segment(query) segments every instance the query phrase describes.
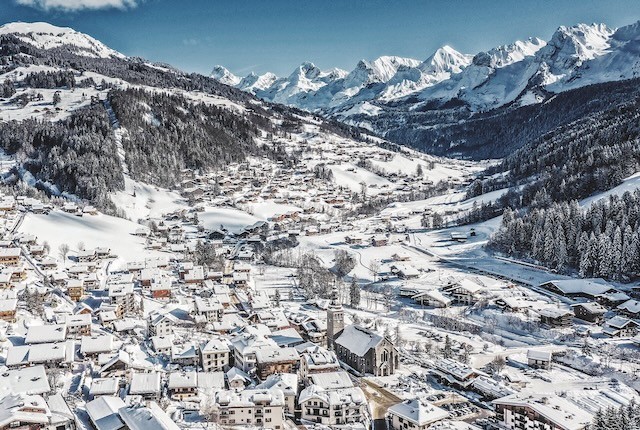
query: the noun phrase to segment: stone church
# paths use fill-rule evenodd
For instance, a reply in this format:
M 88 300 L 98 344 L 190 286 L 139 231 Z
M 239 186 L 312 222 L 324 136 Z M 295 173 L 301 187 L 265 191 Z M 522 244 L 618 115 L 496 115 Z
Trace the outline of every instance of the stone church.
M 399 354 L 397 349 L 390 339 L 380 335 L 371 330 L 355 325 L 344 326 L 344 311 L 338 299 L 337 289 L 334 289 L 331 302 L 327 310 L 327 339 L 329 348 L 334 350 L 339 360 L 345 363 L 357 371 L 363 374 L 367 373 L 376 376 L 387 376 L 393 374 L 398 366 Z

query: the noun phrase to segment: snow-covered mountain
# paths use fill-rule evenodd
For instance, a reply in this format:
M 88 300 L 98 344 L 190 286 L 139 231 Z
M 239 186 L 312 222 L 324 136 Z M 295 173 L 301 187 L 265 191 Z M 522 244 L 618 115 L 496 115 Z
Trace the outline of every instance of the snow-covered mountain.
M 210 75 L 213 78 L 224 84 L 232 86 L 238 85 L 242 79 L 237 76 L 231 73 L 229 70 L 222 66 L 216 65 L 213 69 Z
M 100 58 L 108 58 L 113 57 L 124 58 L 124 55 L 108 47 L 101 42 L 86 34 L 79 32 L 67 27 L 59 27 L 43 22 L 26 23 L 22 22 L 14 22 L 0 26 L 0 35 L 11 34 L 28 43 L 42 49 L 67 48 L 79 55 Z
M 384 56 L 372 61 L 361 60 L 352 71 L 322 71 L 310 63 L 301 64 L 289 77 L 277 78 L 271 74 L 258 77 L 251 75 L 236 83 L 229 81 L 227 75 L 218 78 L 219 73 L 213 73 L 212 77 L 253 93 L 262 99 L 335 116 L 348 120 L 363 115 L 376 115 L 388 108 L 390 102 L 396 110 L 400 105 L 414 110 L 423 105 L 443 104 L 454 100 L 465 105 L 472 111 L 485 111 L 510 104 L 523 105 L 540 102 L 551 93 L 556 93 L 591 84 L 634 78 L 640 71 L 640 22 L 614 30 L 603 24 L 580 24 L 570 27 L 560 26 L 548 42 L 535 38 L 497 47 L 473 56 L 459 53 L 449 46 L 443 46 L 424 61 L 392 56 Z M 243 80 L 260 80 L 260 85 L 241 85 Z

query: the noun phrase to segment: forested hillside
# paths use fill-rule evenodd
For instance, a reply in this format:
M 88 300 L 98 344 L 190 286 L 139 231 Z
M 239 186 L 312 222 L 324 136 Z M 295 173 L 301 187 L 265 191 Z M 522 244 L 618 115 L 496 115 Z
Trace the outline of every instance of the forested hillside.
M 112 130 L 106 113 L 102 105 L 94 105 L 77 111 L 66 120 L 59 122 L 55 122 L 33 120 L 0 122 L 0 141 L 5 152 L 16 157 L 25 169 L 37 179 L 42 187 L 54 185 L 63 191 L 91 200 L 103 207 L 107 202 L 107 192 L 120 189 L 124 186 L 123 173 L 117 157 L 116 147 Z
M 588 116 L 551 132 L 505 158 L 501 164 L 489 170 L 490 178 L 473 185 L 471 191 L 484 192 L 494 189 L 524 185 L 520 192 L 510 191 L 497 204 L 519 210 L 505 212 L 502 227 L 489 245 L 508 254 L 530 258 L 556 269 L 575 268 L 584 276 L 598 276 L 616 279 L 634 278 L 638 276 L 638 215 L 640 196 L 638 192 L 597 203 L 586 212 L 580 211 L 575 201 L 612 188 L 620 184 L 624 178 L 640 171 L 640 99 L 636 91 L 630 91 L 627 98 L 603 112 Z
M 637 98 L 640 94 L 639 86 L 640 80 L 635 79 L 626 81 L 598 84 L 557 94 L 544 103 L 525 106 L 508 106 L 490 111 L 473 114 L 463 107 L 453 107 L 451 102 L 445 105 L 434 105 L 415 112 L 406 113 L 399 107 L 396 113 L 384 113 L 372 120 L 375 129 L 387 127 L 389 131 L 384 135 L 394 141 L 406 143 L 419 150 L 440 155 L 457 155 L 476 159 L 505 157 L 517 150 L 530 144 L 536 144 L 543 136 L 552 133 L 559 127 L 567 127 L 575 121 L 593 116 L 608 110 L 611 106 L 615 106 Z M 397 117 L 408 117 L 401 127 L 394 127 Z

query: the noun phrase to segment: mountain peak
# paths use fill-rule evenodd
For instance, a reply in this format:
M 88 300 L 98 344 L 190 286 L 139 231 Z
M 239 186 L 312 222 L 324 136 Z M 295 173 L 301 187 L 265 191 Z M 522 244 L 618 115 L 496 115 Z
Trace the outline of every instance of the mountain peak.
M 524 41 L 519 40 L 511 44 L 503 45 L 493 48 L 488 51 L 476 54 L 473 58 L 473 64 L 477 66 L 484 66 L 494 68 L 500 68 L 517 62 L 522 60 L 526 57 L 532 56 L 547 44 L 546 42 L 536 37 L 531 37 Z
M 5 34 L 13 34 L 24 42 L 35 46 L 40 49 L 51 49 L 63 47 L 69 48 L 79 55 L 91 57 L 99 57 L 104 58 L 115 57 L 124 58 L 124 55 L 108 47 L 99 41 L 90 36 L 67 27 L 60 27 L 44 22 L 35 22 L 31 23 L 23 22 L 12 22 L 0 26 L 0 35 Z
M 210 75 L 213 78 L 224 84 L 234 86 L 241 82 L 241 78 L 233 74 L 225 67 L 220 65 L 215 65 Z
M 579 24 L 570 27 L 560 26 L 553 35 L 547 46 L 550 47 L 544 53 L 550 56 L 566 56 L 578 62 L 594 58 L 604 53 L 609 47 L 609 40 L 614 33 L 614 31 L 604 24 L 595 24 Z
M 451 73 L 459 73 L 462 69 L 470 64 L 473 57 L 470 55 L 463 54 L 448 45 L 444 45 L 436 50 L 432 55 L 419 66 L 422 71 L 426 73 L 435 74 L 448 72 Z

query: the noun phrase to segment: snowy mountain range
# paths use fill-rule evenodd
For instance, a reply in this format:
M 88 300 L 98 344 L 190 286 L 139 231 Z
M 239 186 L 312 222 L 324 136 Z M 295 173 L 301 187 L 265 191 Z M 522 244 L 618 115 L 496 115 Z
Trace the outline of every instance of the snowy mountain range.
M 362 59 L 350 73 L 337 69 L 322 71 L 311 63 L 303 63 L 287 77 L 277 77 L 270 73 L 258 76 L 253 74 L 241 79 L 221 66 L 216 66 L 211 76 L 222 82 L 252 93 L 265 100 L 332 115 L 348 120 L 360 116 L 376 116 L 381 110 L 403 106 L 412 109 L 455 101 L 473 111 L 485 111 L 514 103 L 519 106 L 540 102 L 552 94 L 597 83 L 636 78 L 640 73 L 640 22 L 614 30 L 603 24 L 581 24 L 570 27 L 560 27 L 547 42 L 535 37 L 505 45 L 472 55 L 463 54 L 448 46 L 443 46 L 424 61 L 385 55 L 370 62 Z

